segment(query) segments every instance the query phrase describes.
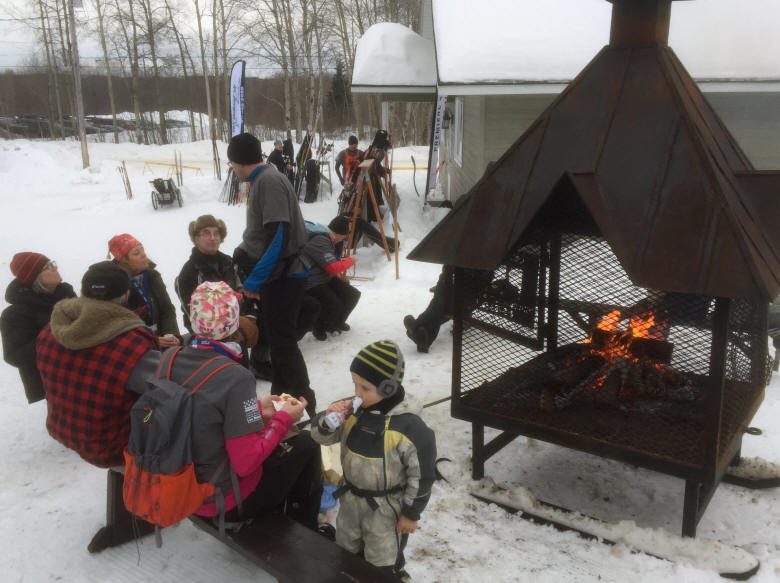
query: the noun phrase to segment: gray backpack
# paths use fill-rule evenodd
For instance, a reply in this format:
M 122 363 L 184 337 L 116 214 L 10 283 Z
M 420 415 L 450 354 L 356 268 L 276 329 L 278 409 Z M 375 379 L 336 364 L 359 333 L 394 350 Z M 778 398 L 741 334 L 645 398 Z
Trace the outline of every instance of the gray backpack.
M 133 514 L 159 527 L 167 527 L 188 517 L 208 499 L 214 497 L 220 516 L 220 530 L 224 532 L 224 497 L 220 489 L 210 482 L 198 482 L 192 457 L 191 433 L 192 429 L 192 396 L 210 379 L 224 369 L 237 364 L 221 356 L 215 356 L 207 360 L 181 384 L 170 380 L 174 361 L 181 348 L 177 347 L 165 351 L 155 378 L 149 381 L 153 388 L 141 396 L 131 409 L 130 416 L 131 427 L 128 445 L 124 453 L 125 473 L 123 496 L 126 508 Z M 231 468 L 230 475 L 240 512 L 240 498 L 235 474 Z M 217 469 L 212 479 L 216 478 L 228 463 L 227 458 Z

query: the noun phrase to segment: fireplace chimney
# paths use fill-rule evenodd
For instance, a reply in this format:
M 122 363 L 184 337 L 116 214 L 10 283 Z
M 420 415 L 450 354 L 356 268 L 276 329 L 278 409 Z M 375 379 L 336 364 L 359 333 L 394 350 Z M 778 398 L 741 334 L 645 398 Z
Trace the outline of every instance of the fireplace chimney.
M 668 41 L 669 26 L 672 0 L 609 0 L 613 3 L 610 38 L 610 46 L 622 48 L 646 46 L 655 44 L 666 45 Z

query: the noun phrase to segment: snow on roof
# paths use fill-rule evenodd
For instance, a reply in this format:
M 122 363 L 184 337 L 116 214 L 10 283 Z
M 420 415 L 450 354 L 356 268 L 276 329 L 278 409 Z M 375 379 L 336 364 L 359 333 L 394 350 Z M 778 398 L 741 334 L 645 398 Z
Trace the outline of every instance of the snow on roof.
M 432 0 L 433 16 L 440 83 L 486 83 L 508 81 L 568 80 L 574 77 L 609 40 L 612 3 L 602 0 L 492 0 L 483 9 L 475 10 L 473 0 Z M 773 28 L 780 19 L 780 4 L 775 0 L 708 0 L 704 2 L 673 2 L 669 43 L 694 78 L 780 78 L 780 37 Z
M 352 85 L 411 86 L 409 87 L 434 87 L 436 83 L 436 73 L 433 41 L 424 38 L 405 26 L 395 23 L 380 23 L 372 26 L 367 30 L 358 42 L 353 70 Z

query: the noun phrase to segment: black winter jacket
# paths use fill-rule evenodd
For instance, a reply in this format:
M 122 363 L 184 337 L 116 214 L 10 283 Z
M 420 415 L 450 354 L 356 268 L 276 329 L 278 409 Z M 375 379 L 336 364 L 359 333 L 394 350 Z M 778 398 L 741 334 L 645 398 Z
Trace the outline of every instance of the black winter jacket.
M 52 294 L 39 293 L 15 278 L 6 289 L 5 299 L 10 305 L 0 314 L 0 332 L 2 336 L 3 355 L 6 362 L 19 369 L 28 402 L 32 403 L 45 399 L 45 394 L 40 376 L 36 364 L 36 340 L 39 333 L 49 322 L 54 305 L 63 299 L 76 297 L 72 285 L 65 283 L 60 283 Z
M 215 255 L 207 255 L 198 250 L 197 247 L 193 247 L 190 258 L 183 266 L 180 273 L 176 279 L 176 292 L 180 300 L 184 318 L 185 327 L 191 332 L 191 327 L 188 314 L 190 298 L 197 286 L 206 281 L 212 282 L 223 281 L 236 291 L 240 292 L 241 287 L 233 259 L 224 253 L 219 252 Z

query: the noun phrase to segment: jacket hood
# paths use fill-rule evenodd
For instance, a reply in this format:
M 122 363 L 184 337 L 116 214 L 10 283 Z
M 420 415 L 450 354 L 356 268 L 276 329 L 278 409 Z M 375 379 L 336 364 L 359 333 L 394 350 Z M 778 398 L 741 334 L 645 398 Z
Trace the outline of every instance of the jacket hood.
M 51 322 L 51 331 L 56 340 L 67 349 L 76 350 L 93 347 L 106 342 L 119 335 L 136 328 L 144 327 L 143 321 L 135 314 L 126 308 L 114 303 L 81 297 L 62 301 L 56 304 L 52 313 Z
M 422 402 L 416 398 L 411 396 L 407 391 L 403 400 L 392 408 L 388 413 L 388 415 L 397 415 L 405 413 L 412 413 L 416 415 L 420 415 L 422 411 Z
M 75 297 L 75 293 L 71 285 L 67 283 L 60 283 L 51 294 L 40 293 L 33 290 L 32 286 L 26 285 L 17 279 L 13 279 L 6 289 L 5 299 L 8 304 L 23 304 L 45 306 L 51 306 L 62 299 Z

